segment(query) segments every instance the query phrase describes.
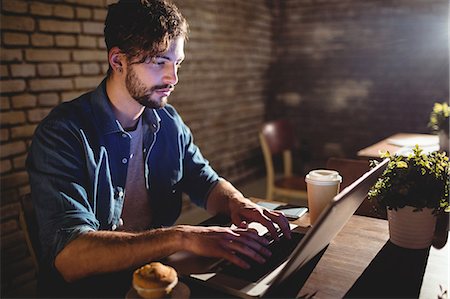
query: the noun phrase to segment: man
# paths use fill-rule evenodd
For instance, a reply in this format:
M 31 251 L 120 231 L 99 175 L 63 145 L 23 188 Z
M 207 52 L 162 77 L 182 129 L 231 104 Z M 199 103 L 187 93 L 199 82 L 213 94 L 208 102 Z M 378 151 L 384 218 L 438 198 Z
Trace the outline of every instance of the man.
M 191 133 L 173 107 L 166 102 L 178 81 L 177 71 L 184 59 L 184 43 L 187 36 L 187 23 L 174 5 L 162 0 L 123 1 L 110 5 L 105 25 L 105 37 L 108 53 L 109 69 L 107 77 L 96 90 L 55 108 L 36 130 L 27 161 L 33 199 L 39 224 L 42 257 L 41 286 L 47 295 L 64 296 L 123 296 L 119 281 L 129 288 L 130 273 L 122 280 L 114 278 L 114 274 L 134 269 L 141 265 L 184 249 L 199 255 L 224 258 L 244 268 L 250 267 L 236 252 L 262 263 L 271 255 L 265 247 L 267 241 L 245 225 L 252 221 L 261 222 L 276 238 L 275 223 L 290 237 L 288 221 L 281 213 L 261 208 L 247 199 L 227 181 L 218 177 L 193 142 Z M 212 214 L 227 214 L 238 229 L 216 227 L 171 226 L 180 214 L 182 192 L 186 192 L 194 203 L 205 208 Z

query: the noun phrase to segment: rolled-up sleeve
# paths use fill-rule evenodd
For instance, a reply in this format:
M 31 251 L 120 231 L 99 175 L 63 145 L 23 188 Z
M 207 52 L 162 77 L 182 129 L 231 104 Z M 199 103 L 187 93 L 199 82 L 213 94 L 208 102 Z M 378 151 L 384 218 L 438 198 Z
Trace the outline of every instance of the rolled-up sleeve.
M 83 151 L 83 146 L 75 131 L 66 126 L 62 122 L 48 121 L 40 125 L 34 135 L 27 160 L 27 168 L 29 175 L 33 202 L 40 230 L 40 236 L 41 253 L 43 260 L 52 264 L 57 254 L 63 249 L 66 244 L 81 234 L 99 229 L 99 222 L 96 218 L 94 211 L 95 207 L 88 186 L 86 170 L 83 166 L 85 159 Z

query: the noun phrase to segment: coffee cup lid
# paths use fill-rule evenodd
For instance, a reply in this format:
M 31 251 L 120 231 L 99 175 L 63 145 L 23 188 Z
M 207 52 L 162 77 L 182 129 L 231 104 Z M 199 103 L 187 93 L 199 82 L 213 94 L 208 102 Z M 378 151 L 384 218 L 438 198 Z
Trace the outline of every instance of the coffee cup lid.
M 329 183 L 340 183 L 342 182 L 342 178 L 337 171 L 324 169 L 320 169 L 316 170 L 310 171 L 306 177 L 306 182 Z

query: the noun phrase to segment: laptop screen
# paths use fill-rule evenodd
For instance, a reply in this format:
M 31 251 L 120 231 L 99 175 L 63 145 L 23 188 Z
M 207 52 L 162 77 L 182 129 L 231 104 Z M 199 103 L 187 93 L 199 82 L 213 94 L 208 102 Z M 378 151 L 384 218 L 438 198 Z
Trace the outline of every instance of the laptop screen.
M 380 163 L 334 197 L 332 201 L 322 213 L 313 227 L 312 226 L 285 263 L 279 273 L 271 283 L 271 288 L 276 286 L 305 264 L 328 245 L 331 241 L 342 229 L 367 196 L 369 190 L 376 182 L 378 178 L 385 169 L 389 160 L 387 159 Z

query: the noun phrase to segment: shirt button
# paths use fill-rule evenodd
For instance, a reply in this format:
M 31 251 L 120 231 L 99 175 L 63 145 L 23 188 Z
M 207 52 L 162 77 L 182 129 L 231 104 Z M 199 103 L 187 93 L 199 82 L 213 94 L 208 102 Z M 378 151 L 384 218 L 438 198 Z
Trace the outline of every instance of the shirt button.
M 111 228 L 113 231 L 117 229 L 117 225 L 113 224 Z
M 121 190 L 118 194 L 120 198 L 124 196 L 124 192 L 122 191 Z
M 125 138 L 129 137 L 128 136 L 126 133 L 122 133 L 122 137 Z
M 123 164 L 125 164 L 129 161 L 128 160 L 127 158 L 123 158 L 122 161 Z

